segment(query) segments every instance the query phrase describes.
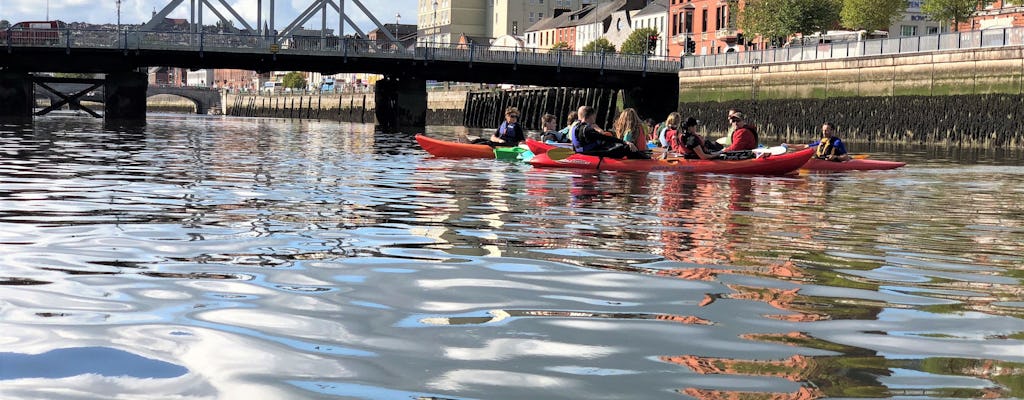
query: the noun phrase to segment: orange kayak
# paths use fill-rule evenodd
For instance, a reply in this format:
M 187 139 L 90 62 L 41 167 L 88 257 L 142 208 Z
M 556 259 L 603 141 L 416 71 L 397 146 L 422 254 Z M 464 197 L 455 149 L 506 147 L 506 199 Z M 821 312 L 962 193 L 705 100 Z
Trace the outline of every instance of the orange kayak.
M 853 159 L 846 161 L 839 162 L 822 160 L 817 158 L 812 158 L 800 168 L 815 171 L 843 171 L 866 170 L 889 170 L 902 167 L 907 164 L 903 162 L 864 159 Z
M 421 134 L 417 134 L 415 138 L 421 147 L 426 151 L 435 157 L 456 158 L 487 158 L 491 159 L 495 158 L 494 149 L 490 146 L 482 144 L 474 144 L 446 141 L 427 137 Z

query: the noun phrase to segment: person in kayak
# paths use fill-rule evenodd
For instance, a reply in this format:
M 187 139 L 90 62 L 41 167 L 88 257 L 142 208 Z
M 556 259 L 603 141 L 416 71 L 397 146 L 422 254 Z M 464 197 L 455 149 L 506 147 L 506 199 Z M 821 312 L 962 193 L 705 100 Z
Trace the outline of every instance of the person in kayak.
M 557 131 L 557 125 L 556 117 L 551 114 L 544 114 L 542 118 L 543 129 L 543 133 L 541 137 L 541 141 L 548 142 L 564 143 L 568 142 L 568 133 L 567 129 L 564 133 L 561 131 Z
M 619 139 L 627 143 L 632 151 L 645 151 L 647 147 L 647 136 L 643 123 L 633 108 L 626 108 L 620 114 L 613 126 L 613 129 Z
M 722 153 L 709 150 L 707 143 L 704 138 L 697 134 L 697 127 L 701 122 L 692 117 L 688 117 L 683 123 L 679 132 L 669 131 L 673 139 L 671 147 L 673 152 L 680 154 L 687 159 L 700 159 L 705 160 L 719 158 Z
M 818 141 L 804 145 L 792 145 L 782 144 L 793 149 L 803 149 L 811 147 L 815 147 L 816 149 L 814 157 L 825 160 L 838 162 L 850 160 L 851 158 L 847 151 L 845 144 L 839 138 L 835 136 L 835 126 L 830 122 L 824 122 L 821 128 L 822 136 Z
M 600 128 L 596 123 L 596 110 L 589 106 L 581 106 L 578 111 L 579 121 L 573 125 L 570 131 L 570 139 L 573 146 L 573 150 L 577 153 L 599 157 L 616 158 L 649 159 L 646 153 L 631 150 L 627 143 Z
M 670 139 L 665 134 L 670 130 L 678 130 L 678 122 L 681 116 L 678 112 L 671 112 L 664 122 L 656 126 L 654 131 L 658 134 L 652 138 L 652 141 L 657 140 L 656 145 L 662 148 L 668 149 L 670 146 Z
M 730 126 L 733 130 L 731 137 L 731 144 L 723 150 L 726 152 L 743 151 L 757 149 L 759 139 L 755 128 L 751 125 L 747 124 L 745 114 L 737 110 L 730 110 L 729 120 Z
M 516 107 L 508 107 L 505 112 L 505 119 L 495 132 L 489 139 L 480 138 L 473 141 L 474 144 L 485 144 L 493 147 L 500 146 L 507 146 L 509 147 L 518 145 L 520 142 L 525 141 L 525 134 L 518 121 L 520 113 Z

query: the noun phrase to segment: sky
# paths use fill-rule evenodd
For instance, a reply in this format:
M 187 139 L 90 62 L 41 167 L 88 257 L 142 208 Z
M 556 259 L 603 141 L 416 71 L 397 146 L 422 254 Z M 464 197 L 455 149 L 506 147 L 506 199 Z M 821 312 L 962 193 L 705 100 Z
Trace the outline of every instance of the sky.
M 0 19 L 9 20 L 12 24 L 22 21 L 46 21 L 48 7 L 50 20 L 61 20 L 65 22 L 85 22 L 98 24 L 118 22 L 116 0 L 0 0 Z M 362 4 L 368 8 L 382 24 L 394 23 L 396 13 L 401 15 L 399 22 L 405 24 L 416 24 L 417 0 L 361 0 Z M 150 20 L 154 9 L 158 12 L 173 1 L 170 0 L 121 0 L 121 22 L 125 24 L 140 24 Z M 290 23 L 314 1 L 310 0 L 275 0 L 275 26 L 280 30 Z M 255 28 L 257 11 L 257 0 L 225 0 Z M 374 28 L 370 19 L 349 0 L 345 4 L 345 9 L 350 18 L 367 33 Z M 188 18 L 190 0 L 185 0 L 168 16 L 172 18 Z M 338 15 L 328 7 L 327 28 L 337 30 Z M 305 28 L 318 29 L 322 19 L 318 14 L 305 24 Z M 218 18 L 208 10 L 203 17 L 204 25 L 213 25 Z M 209 0 L 227 19 L 232 16 L 222 6 L 220 0 Z M 263 0 L 265 20 L 269 9 L 269 0 Z M 346 33 L 352 33 L 350 26 L 346 26 Z M 236 27 L 243 26 L 235 22 Z

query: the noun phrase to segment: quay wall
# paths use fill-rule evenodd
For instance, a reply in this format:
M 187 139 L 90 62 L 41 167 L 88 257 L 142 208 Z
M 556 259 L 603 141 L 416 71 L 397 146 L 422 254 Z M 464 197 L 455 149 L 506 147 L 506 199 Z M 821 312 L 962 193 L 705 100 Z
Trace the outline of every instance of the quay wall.
M 375 123 L 375 104 L 373 92 L 359 93 L 285 94 L 264 95 L 260 94 L 228 94 L 225 99 L 226 115 L 255 117 L 324 119 L 348 122 Z M 463 110 L 468 91 L 464 90 L 430 91 L 428 95 L 427 124 L 432 125 L 461 125 L 463 117 Z
M 851 59 L 811 61 L 684 70 L 680 71 L 680 112 L 709 122 L 706 127 L 707 133 L 720 133 L 726 130 L 725 114 L 730 107 L 744 110 L 765 135 L 791 141 L 813 138 L 823 121 L 837 123 L 841 137 L 856 141 L 870 141 L 1024 147 L 1024 136 L 1021 129 L 1024 88 L 1024 46 L 937 52 L 933 53 L 890 55 Z

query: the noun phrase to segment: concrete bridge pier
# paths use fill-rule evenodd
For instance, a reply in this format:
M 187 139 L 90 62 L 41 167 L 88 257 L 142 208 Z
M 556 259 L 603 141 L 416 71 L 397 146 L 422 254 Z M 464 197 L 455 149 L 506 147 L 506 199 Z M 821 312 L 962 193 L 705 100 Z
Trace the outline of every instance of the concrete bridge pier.
M 623 108 L 635 108 L 641 118 L 651 118 L 659 122 L 664 121 L 669 113 L 677 111 L 679 106 L 679 85 L 678 78 L 673 76 L 668 78 L 657 78 L 647 77 L 639 85 L 623 90 Z
M 31 119 L 34 106 L 34 95 L 32 78 L 30 74 L 26 73 L 2 71 L 0 74 L 0 118 L 11 119 Z
M 427 103 L 426 80 L 421 78 L 405 74 L 400 75 L 387 75 L 376 83 L 375 88 L 376 119 L 382 130 L 386 132 L 420 132 L 426 125 Z
M 146 73 L 138 72 L 121 72 L 107 74 L 104 89 L 104 119 L 125 120 L 139 120 L 144 121 L 146 117 L 146 102 L 148 82 Z

